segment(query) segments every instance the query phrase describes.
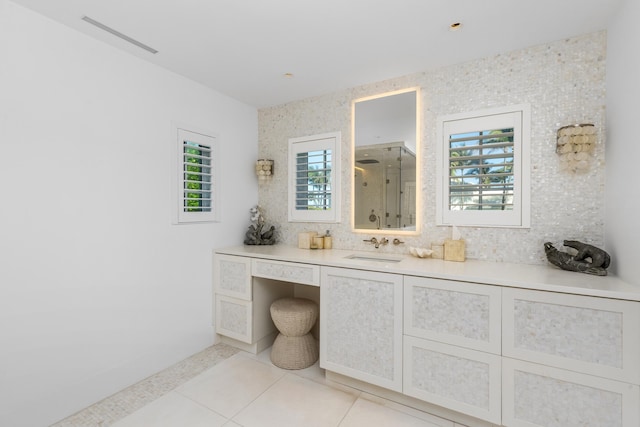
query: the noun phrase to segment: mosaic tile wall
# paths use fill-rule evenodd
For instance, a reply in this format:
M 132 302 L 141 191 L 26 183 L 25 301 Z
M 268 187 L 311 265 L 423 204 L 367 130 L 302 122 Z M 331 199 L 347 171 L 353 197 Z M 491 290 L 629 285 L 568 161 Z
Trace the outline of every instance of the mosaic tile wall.
M 534 264 L 547 263 L 542 244 L 549 240 L 560 247 L 563 239 L 576 239 L 602 247 L 604 243 L 604 198 L 605 76 L 606 32 L 599 32 L 437 69 L 259 110 L 259 157 L 275 159 L 275 175 L 272 180 L 260 184 L 259 201 L 264 210 L 268 221 L 278 225 L 280 243 L 296 246 L 298 232 L 311 230 L 321 232 L 329 228 L 334 236 L 333 247 L 337 249 L 375 250 L 372 246 L 364 243 L 362 238 L 381 235 L 371 232 L 366 234 L 354 233 L 351 228 L 351 186 L 353 181 L 351 150 L 351 104 L 354 99 L 409 87 L 420 86 L 422 99 L 422 136 L 420 154 L 422 161 L 422 233 L 418 236 L 403 236 L 406 245 L 382 247 L 377 252 L 407 252 L 408 246 L 428 246 L 449 236 L 450 228 L 435 225 L 436 159 L 436 122 L 437 116 L 524 103 L 531 105 L 531 229 L 465 227 L 460 230 L 467 243 L 467 258 Z M 289 138 L 324 133 L 342 131 L 342 223 L 335 224 L 288 223 L 286 202 L 287 186 L 287 146 Z M 559 156 L 555 152 L 557 129 L 568 124 L 593 122 L 597 130 L 598 141 L 589 171 L 579 174 L 560 170 Z

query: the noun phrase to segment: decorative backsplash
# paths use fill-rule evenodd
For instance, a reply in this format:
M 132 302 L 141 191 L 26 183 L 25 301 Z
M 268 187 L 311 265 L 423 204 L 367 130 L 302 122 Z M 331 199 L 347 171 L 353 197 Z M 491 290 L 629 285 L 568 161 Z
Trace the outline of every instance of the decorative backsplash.
M 436 163 L 436 118 L 441 115 L 526 103 L 531 105 L 531 229 L 459 227 L 466 242 L 467 258 L 535 264 L 546 264 L 543 244 L 547 241 L 561 244 L 564 239 L 577 239 L 601 247 L 604 242 L 604 180 L 606 32 L 590 34 L 432 70 L 260 110 L 259 115 L 259 156 L 273 159 L 278 170 L 271 180 L 260 184 L 259 203 L 270 220 L 278 226 L 278 242 L 296 247 L 298 232 L 331 230 L 334 248 L 408 253 L 410 246 L 427 247 L 450 236 L 450 228 L 435 226 Z M 418 236 L 402 236 L 405 245 L 387 245 L 376 250 L 362 239 L 382 235 L 373 231 L 365 234 L 352 232 L 351 223 L 353 168 L 351 153 L 351 104 L 354 99 L 405 88 L 421 86 L 421 148 L 418 154 L 422 158 L 421 209 L 422 233 Z M 287 223 L 287 139 L 335 131 L 342 131 L 342 222 L 336 224 Z M 593 123 L 598 131 L 591 167 L 584 173 L 574 174 L 561 169 L 559 157 L 556 153 L 557 129 L 569 123 Z

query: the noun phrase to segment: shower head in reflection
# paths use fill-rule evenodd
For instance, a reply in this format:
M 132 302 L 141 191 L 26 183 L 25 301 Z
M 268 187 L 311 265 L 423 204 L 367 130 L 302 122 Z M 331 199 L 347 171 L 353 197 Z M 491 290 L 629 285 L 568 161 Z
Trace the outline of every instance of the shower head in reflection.
M 377 220 L 377 229 L 380 229 L 380 216 L 377 215 L 376 216 L 374 208 L 373 210 L 372 208 L 371 213 L 369 216 L 369 221 L 372 222 L 376 222 Z

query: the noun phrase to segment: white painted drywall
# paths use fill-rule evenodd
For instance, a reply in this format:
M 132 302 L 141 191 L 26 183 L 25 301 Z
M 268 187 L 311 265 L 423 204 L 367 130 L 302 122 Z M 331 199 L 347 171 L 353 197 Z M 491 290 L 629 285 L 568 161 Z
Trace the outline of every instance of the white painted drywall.
M 640 16 L 640 3 L 636 0 L 624 0 L 620 10 L 608 28 L 607 53 L 607 90 L 606 203 L 605 220 L 606 246 L 612 257 L 612 271 L 628 282 L 640 285 L 640 264 L 637 259 L 640 252 L 640 225 L 638 221 L 640 214 L 640 192 L 637 173 L 640 150 L 638 123 L 640 116 L 640 52 L 637 47 L 640 39 L 640 27 L 636 24 Z
M 245 228 L 249 224 L 248 209 L 257 202 L 257 184 L 252 168 L 257 155 L 257 110 L 77 32 L 5 0 L 0 3 L 0 426 L 45 426 L 213 344 L 211 272 L 211 249 L 241 243 Z M 216 132 L 220 139 L 222 223 L 172 226 L 171 180 L 174 175 L 171 139 L 172 120 Z

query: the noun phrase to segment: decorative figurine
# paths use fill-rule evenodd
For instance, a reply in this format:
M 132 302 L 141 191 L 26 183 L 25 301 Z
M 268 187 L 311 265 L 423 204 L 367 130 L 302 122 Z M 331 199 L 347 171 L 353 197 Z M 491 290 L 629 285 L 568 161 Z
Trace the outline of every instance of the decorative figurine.
M 250 209 L 250 218 L 253 223 L 249 226 L 245 236 L 244 245 L 272 245 L 276 242 L 275 231 L 275 226 L 272 226 L 264 232 L 262 232 L 265 225 L 265 220 L 260 206 L 256 206 Z
M 572 248 L 578 252 L 574 255 L 567 253 L 558 251 L 549 241 L 544 244 L 546 256 L 549 262 L 565 270 L 572 271 L 601 276 L 607 275 L 607 269 L 610 264 L 610 255 L 603 250 L 591 245 L 576 241 L 564 240 L 563 245 Z

